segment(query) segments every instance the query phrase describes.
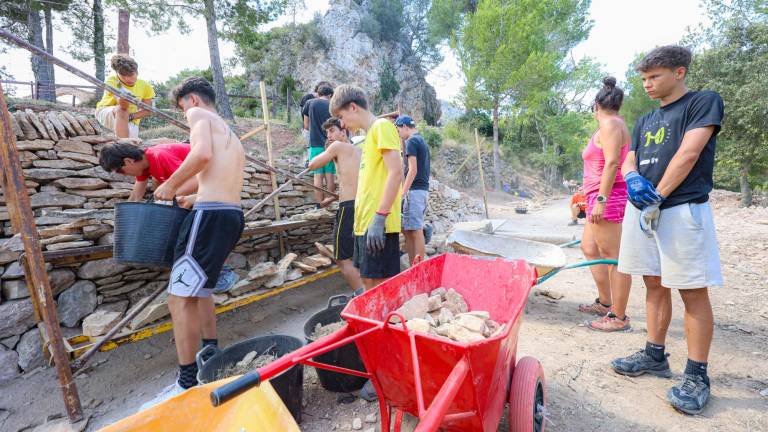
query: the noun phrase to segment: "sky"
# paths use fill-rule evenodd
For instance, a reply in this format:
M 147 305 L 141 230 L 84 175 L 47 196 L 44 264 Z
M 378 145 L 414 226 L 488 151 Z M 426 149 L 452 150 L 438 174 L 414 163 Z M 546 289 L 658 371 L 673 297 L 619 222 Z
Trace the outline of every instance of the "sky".
M 704 11 L 699 4 L 700 0 L 592 0 L 589 17 L 595 22 L 588 38 L 575 48 L 572 54 L 576 60 L 589 56 L 601 64 L 606 72 L 622 80 L 631 62 L 637 54 L 657 46 L 679 42 L 689 26 L 694 27 L 706 21 Z M 130 31 L 131 53 L 140 65 L 140 76 L 153 81 L 163 81 L 184 69 L 207 68 L 210 64 L 208 53 L 205 26 L 203 20 L 193 20 L 190 27 L 194 30 L 185 35 L 173 30 L 165 34 L 152 36 L 148 35 L 132 21 Z M 459 63 L 447 47 L 442 49 L 446 59 L 428 75 L 427 81 L 434 86 L 440 99 L 451 101 L 455 98 L 464 82 Z M 4 53 L 0 53 L 0 62 L 19 81 L 31 81 L 33 77 L 27 51 L 20 49 L 10 49 Z M 306 0 L 306 8 L 297 12 L 296 21 L 301 22 L 309 21 L 315 13 L 322 13 L 328 9 L 328 0 Z M 93 62 L 83 63 L 74 60 L 57 47 L 54 52 L 57 56 L 89 73 L 94 73 Z M 83 80 L 57 67 L 56 72 L 56 82 L 64 84 L 86 84 Z M 63 29 L 55 34 L 55 46 L 60 47 L 72 44 L 77 35 Z M 234 45 L 230 42 L 219 40 L 223 63 L 235 55 Z M 294 16 L 284 16 L 264 28 L 277 26 L 291 21 Z M 117 19 L 116 12 L 110 11 L 105 18 L 116 28 Z M 25 95 L 29 93 L 28 87 L 18 87 L 18 95 Z M 235 73 L 243 71 L 235 69 Z

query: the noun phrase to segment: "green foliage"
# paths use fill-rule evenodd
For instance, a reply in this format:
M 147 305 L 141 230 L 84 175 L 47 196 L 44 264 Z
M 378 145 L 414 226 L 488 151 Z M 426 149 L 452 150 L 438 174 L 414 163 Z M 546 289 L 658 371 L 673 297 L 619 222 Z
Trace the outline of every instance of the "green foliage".
M 400 90 L 400 86 L 395 76 L 393 68 L 388 63 L 382 64 L 382 67 L 379 76 L 379 91 L 374 96 L 374 105 L 376 109 L 383 110 L 394 108 L 392 102 Z
M 399 41 L 404 24 L 403 11 L 403 0 L 371 0 L 368 4 L 367 13 L 361 21 L 359 30 L 363 33 L 367 34 L 372 40 L 383 42 L 395 42 Z
M 489 137 L 493 137 L 493 125 L 491 117 L 485 112 L 475 109 L 468 111 L 457 119 L 458 124 L 472 131 L 478 128 L 478 133 L 482 136 Z M 499 133 L 502 140 L 504 136 L 504 131 L 500 129 Z
M 646 54 L 641 52 L 629 66 L 626 73 L 626 80 L 623 86 L 625 96 L 620 113 L 625 120 L 631 132 L 637 119 L 659 107 L 659 102 L 647 96 L 644 90 L 641 76 L 639 72 L 635 70 L 635 66 Z
M 443 136 L 438 128 L 427 125 L 427 122 L 422 121 L 417 124 L 419 133 L 424 139 L 427 144 L 433 151 L 437 151 L 441 146 L 443 142 Z

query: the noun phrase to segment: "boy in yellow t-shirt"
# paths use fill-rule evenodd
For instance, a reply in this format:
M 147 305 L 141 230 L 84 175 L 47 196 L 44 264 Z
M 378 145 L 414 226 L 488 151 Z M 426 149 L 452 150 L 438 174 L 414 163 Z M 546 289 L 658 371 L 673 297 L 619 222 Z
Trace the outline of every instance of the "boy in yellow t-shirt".
M 138 138 L 140 119 L 152 115 L 149 110 L 139 110 L 137 106 L 106 91 L 96 107 L 95 117 L 102 126 L 113 131 L 118 138 Z M 137 78 L 138 66 L 134 59 L 118 53 L 111 58 L 111 65 L 116 74 L 106 79 L 106 84 L 132 95 L 147 104 L 151 104 L 155 95 L 153 87 L 145 81 Z
M 355 203 L 355 213 L 354 228 L 355 242 L 353 258 L 355 266 L 359 268 L 363 283 L 367 290 L 400 272 L 399 255 L 399 234 L 401 230 L 401 186 L 403 178 L 402 160 L 400 154 L 400 140 L 396 127 L 387 119 L 378 119 L 369 111 L 366 97 L 362 89 L 348 85 L 342 85 L 335 90 L 330 102 L 330 110 L 333 115 L 339 118 L 348 130 L 363 129 L 367 131 L 365 141 L 361 144 L 362 154 Z

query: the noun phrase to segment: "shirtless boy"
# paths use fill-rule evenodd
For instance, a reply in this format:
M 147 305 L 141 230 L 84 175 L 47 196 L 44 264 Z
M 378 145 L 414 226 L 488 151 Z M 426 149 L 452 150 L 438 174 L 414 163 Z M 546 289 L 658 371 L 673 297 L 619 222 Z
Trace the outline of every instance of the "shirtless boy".
M 177 196 L 180 187 L 193 177 L 197 177 L 198 191 L 196 195 L 178 197 L 181 202 L 193 204 L 193 209 L 180 228 L 168 290 L 168 305 L 170 310 L 179 363 L 179 379 L 162 392 L 150 404 L 156 404 L 198 384 L 195 357 L 201 338 L 216 340 L 216 327 L 214 304 L 211 295 L 224 262 L 238 241 L 245 225 L 240 200 L 245 162 L 245 156 L 242 144 L 215 110 L 215 93 L 211 84 L 201 77 L 189 77 L 172 91 L 171 98 L 174 104 L 184 112 L 190 127 L 191 151 L 179 168 L 155 190 L 154 195 L 158 200 L 170 200 Z
M 330 162 L 335 162 L 340 187 L 339 194 L 339 204 L 334 225 L 333 236 L 335 260 L 351 289 L 360 295 L 364 290 L 359 271 L 352 262 L 354 247 L 354 237 L 355 197 L 357 190 L 358 174 L 360 167 L 361 150 L 349 142 L 348 133 L 337 118 L 331 117 L 324 122 L 322 126 L 328 137 L 329 144 L 324 151 L 313 158 L 308 165 L 311 170 L 323 166 Z

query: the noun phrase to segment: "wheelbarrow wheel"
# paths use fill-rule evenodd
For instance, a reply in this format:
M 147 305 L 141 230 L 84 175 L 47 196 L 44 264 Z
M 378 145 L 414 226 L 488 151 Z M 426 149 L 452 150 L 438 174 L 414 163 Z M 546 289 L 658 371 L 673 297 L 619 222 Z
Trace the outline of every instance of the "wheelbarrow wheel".
M 544 414 L 546 403 L 546 387 L 543 369 L 539 361 L 532 357 L 523 357 L 514 368 L 509 396 L 510 432 L 544 432 L 545 421 Z

